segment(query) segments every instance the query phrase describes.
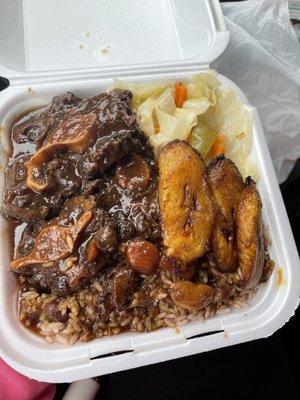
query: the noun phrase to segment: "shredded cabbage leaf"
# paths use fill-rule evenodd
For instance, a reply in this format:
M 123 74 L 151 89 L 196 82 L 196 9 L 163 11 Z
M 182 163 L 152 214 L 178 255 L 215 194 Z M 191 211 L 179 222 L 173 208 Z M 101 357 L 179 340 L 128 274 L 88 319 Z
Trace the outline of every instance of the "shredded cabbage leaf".
M 157 101 L 157 105 L 160 110 L 168 114 L 173 115 L 175 114 L 176 108 L 175 102 L 174 99 L 174 89 L 168 88 L 158 97 Z
M 250 112 L 239 99 L 237 95 L 233 89 L 218 89 L 216 94 L 217 100 L 214 110 L 213 117 L 209 115 L 209 121 L 214 123 L 214 126 L 217 132 L 221 133 L 227 137 L 227 149 L 226 156 L 234 161 L 244 177 L 245 174 L 241 171 L 246 170 L 244 164 L 248 162 L 248 158 L 251 150 L 253 139 L 253 126 L 252 116 Z
M 136 110 L 140 104 L 141 104 L 149 97 L 156 98 L 160 96 L 167 88 L 173 88 L 175 83 L 176 82 L 165 80 L 167 81 L 156 81 L 144 83 L 136 83 L 125 81 L 126 80 L 115 79 L 112 88 L 126 89 L 131 91 L 133 95 L 132 104 L 133 109 Z
M 175 115 L 171 115 L 164 112 L 156 108 L 156 115 L 159 127 L 159 131 L 169 137 L 169 141 L 176 139 L 187 140 L 193 126 L 197 125 L 197 115 L 192 112 L 185 112 L 185 110 L 177 109 L 176 107 Z
M 212 127 L 208 125 L 204 118 L 199 117 L 197 125 L 193 129 L 187 141 L 201 154 L 201 156 L 205 159 L 212 145 L 218 134 Z
M 226 156 L 233 160 L 236 164 L 244 178 L 250 174 L 254 179 L 258 179 L 258 172 L 250 156 L 253 138 L 252 133 L 252 115 L 245 105 L 241 102 L 237 94 L 232 88 L 222 86 L 215 71 L 211 70 L 194 75 L 189 81 L 183 82 L 187 90 L 187 98 L 180 109 L 175 106 L 175 82 L 170 80 L 145 83 L 132 83 L 116 79 L 113 87 L 132 90 L 133 96 L 133 108 L 136 112 L 138 126 L 149 139 L 149 143 L 155 154 L 167 143 L 175 139 L 186 140 L 199 152 L 205 161 L 209 161 L 210 149 L 219 134 L 226 136 Z
M 139 106 L 136 112 L 136 117 L 138 126 L 147 137 L 150 137 L 155 134 L 154 113 L 154 112 L 156 105 L 156 101 L 153 97 L 149 97 Z

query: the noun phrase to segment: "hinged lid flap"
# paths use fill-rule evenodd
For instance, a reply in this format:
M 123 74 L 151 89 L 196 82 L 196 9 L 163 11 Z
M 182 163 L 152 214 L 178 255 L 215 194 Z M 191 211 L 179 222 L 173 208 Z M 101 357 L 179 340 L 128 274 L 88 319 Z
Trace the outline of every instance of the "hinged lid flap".
M 226 29 L 221 8 L 218 0 L 118 0 L 114 1 L 100 0 L 64 0 L 57 2 L 46 0 L 0 0 L 0 74 L 15 84 L 40 80 L 67 79 L 75 79 L 84 75 L 101 76 L 148 72 L 198 67 L 204 68 L 224 50 L 229 38 L 229 33 Z

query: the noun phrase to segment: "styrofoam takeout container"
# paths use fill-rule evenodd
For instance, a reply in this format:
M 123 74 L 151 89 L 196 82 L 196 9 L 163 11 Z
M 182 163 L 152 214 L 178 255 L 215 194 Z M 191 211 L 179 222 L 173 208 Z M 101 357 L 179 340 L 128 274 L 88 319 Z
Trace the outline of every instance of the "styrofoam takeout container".
M 115 77 L 131 80 L 146 81 L 159 78 L 186 79 L 194 73 L 206 70 L 210 62 L 224 50 L 230 37 L 224 23 L 220 6 L 217 0 L 134 0 L 128 1 L 78 0 L 55 2 L 55 6 L 47 0 L 0 0 L 0 74 L 10 80 L 10 87 L 0 93 L 1 153 L 1 198 L 4 184 L 3 169 L 7 160 L 8 138 L 10 125 L 19 113 L 27 109 L 50 102 L 53 96 L 68 91 L 74 91 L 78 96 L 87 97 L 105 90 Z M 300 291 L 300 264 L 291 230 L 257 112 L 248 102 L 241 90 L 224 76 L 218 76 L 221 81 L 234 87 L 241 99 L 248 107 L 254 118 L 252 153 L 260 174 L 258 185 L 263 205 L 263 218 L 268 227 L 271 239 L 270 254 L 277 266 L 268 283 L 260 287 L 258 293 L 246 309 L 233 311 L 225 315 L 218 315 L 204 322 L 193 322 L 177 330 L 166 328 L 150 333 L 125 333 L 71 346 L 57 344 L 51 345 L 24 328 L 17 320 L 17 289 L 14 275 L 8 272 L 9 261 L 7 225 L 4 219 L 0 218 L 0 354 L 12 367 L 31 378 L 52 382 L 66 382 L 109 373 L 181 357 L 269 336 L 286 323 L 297 308 Z M 278 283 L 278 274 L 282 275 L 282 281 Z

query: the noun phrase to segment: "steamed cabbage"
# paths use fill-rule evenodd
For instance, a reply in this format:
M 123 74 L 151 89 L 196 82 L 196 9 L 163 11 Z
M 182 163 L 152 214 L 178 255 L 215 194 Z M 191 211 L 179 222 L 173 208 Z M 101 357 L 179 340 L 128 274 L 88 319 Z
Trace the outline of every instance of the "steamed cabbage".
M 234 90 L 230 89 L 225 89 L 223 90 L 219 89 L 216 94 L 217 100 L 214 110 L 213 119 L 210 115 L 210 121 L 214 120 L 214 128 L 220 133 L 221 133 L 227 137 L 227 149 L 226 156 L 233 160 L 241 171 L 244 169 L 243 164 L 248 162 L 247 158 L 250 154 L 253 140 L 252 131 L 252 117 L 250 112 L 240 101 Z
M 154 116 L 153 116 L 156 105 L 156 101 L 151 97 L 149 97 L 139 106 L 136 112 L 136 115 L 137 123 L 139 127 L 143 132 L 146 136 L 150 137 L 155 134 Z
M 194 98 L 186 100 L 183 104 L 182 109 L 185 109 L 190 110 L 194 112 L 198 115 L 200 115 L 204 113 L 208 108 L 210 106 L 210 102 L 206 99 L 199 99 Z
M 167 88 L 158 98 L 157 101 L 157 105 L 160 110 L 168 114 L 173 115 L 175 114 L 176 108 L 175 102 L 174 99 L 174 89 Z
M 175 140 L 173 139 L 187 140 L 191 130 L 197 123 L 197 115 L 192 112 L 181 112 L 184 110 L 176 109 L 174 116 L 161 111 L 162 110 L 156 109 L 156 115 L 159 128 L 159 132 L 160 132 L 168 136 L 170 141 Z
M 157 81 L 142 83 L 135 83 L 124 81 L 126 80 L 115 79 L 114 81 L 113 88 L 126 89 L 131 91 L 133 95 L 132 104 L 133 109 L 136 110 L 140 104 L 142 104 L 148 97 L 157 98 L 168 88 L 174 87 L 175 82 L 171 81 Z
M 252 116 L 246 106 L 241 102 L 233 89 L 222 86 L 215 71 L 209 71 L 194 75 L 189 82 L 183 82 L 187 90 L 188 95 L 181 108 L 177 108 L 175 104 L 175 81 L 160 81 L 145 83 L 131 83 L 120 80 L 115 80 L 114 87 L 131 90 L 133 94 L 133 107 L 137 115 L 137 122 L 139 127 L 149 139 L 150 144 L 155 154 L 167 143 L 175 139 L 187 140 L 202 156 L 205 161 L 209 160 L 209 150 L 220 133 L 226 137 L 226 156 L 234 161 L 244 177 L 250 175 L 256 179 L 258 175 L 255 165 L 250 158 L 252 143 Z
M 214 129 L 207 124 L 203 118 L 199 117 L 197 125 L 193 129 L 188 139 L 188 141 L 201 155 L 204 159 L 206 157 L 212 145 L 218 134 Z

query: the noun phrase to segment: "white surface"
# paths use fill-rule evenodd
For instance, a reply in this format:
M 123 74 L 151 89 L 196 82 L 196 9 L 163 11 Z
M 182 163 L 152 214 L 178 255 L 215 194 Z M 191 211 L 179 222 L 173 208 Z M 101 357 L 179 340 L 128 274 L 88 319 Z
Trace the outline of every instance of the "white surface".
M 22 3 L 17 0 L 1 0 L 0 3 L 0 64 L 6 65 L 13 69 L 18 69 L 25 70 L 25 57 L 24 34 L 23 26 Z M 1 74 L 1 66 L 0 68 L 0 76 Z
M 300 21 L 300 1 L 298 0 L 289 0 L 289 5 L 290 15 L 291 19 L 296 19 Z
M 167 1 L 153 0 L 136 0 L 124 1 L 91 0 L 87 1 L 75 0 L 68 0 L 58 1 L 54 8 L 52 2 L 48 0 L 26 0 L 24 4 L 24 26 L 26 42 L 26 65 L 28 71 L 36 71 L 66 69 L 107 65 L 145 63 L 159 61 L 161 62 L 183 58 L 183 50 L 176 35 L 176 31 L 172 16 L 168 9 L 170 5 Z M 102 50 L 110 46 L 106 55 L 102 55 Z M 210 41 L 206 40 L 202 44 L 206 47 Z M 147 14 L 143 10 L 147 8 Z
M 237 83 L 247 96 L 251 104 L 257 108 L 259 112 L 275 169 L 279 182 L 283 182 L 287 177 L 297 159 L 300 155 L 300 46 L 294 29 L 290 22 L 287 0 L 253 0 L 237 3 L 227 3 L 222 5 L 228 27 L 231 34 L 229 44 L 224 52 L 211 66 Z
M 78 343 L 71 347 L 57 344 L 50 345 L 23 328 L 17 320 L 16 309 L 11 312 L 16 299 L 16 288 L 14 275 L 7 273 L 9 260 L 7 252 L 8 240 L 5 221 L 1 217 L 0 268 L 0 355 L 17 370 L 28 376 L 42 381 L 63 382 L 77 380 L 181 357 L 268 336 L 281 327 L 293 314 L 298 304 L 300 289 L 300 263 L 270 157 L 256 110 L 248 106 L 254 117 L 254 140 L 252 153 L 258 167 L 260 175 L 258 186 L 262 199 L 264 220 L 268 225 L 272 243 L 270 250 L 271 257 L 275 260 L 277 268 L 267 285 L 261 287 L 257 295 L 246 310 L 234 311 L 224 316 L 216 316 L 204 323 L 200 322 L 191 323 L 181 329 L 179 333 L 167 328 L 149 333 L 126 333 L 113 337 L 108 337 L 85 343 Z M 44 105 L 55 95 L 70 90 L 83 97 L 90 96 L 104 89 L 113 82 L 109 79 L 47 84 L 37 84 L 32 86 L 33 92 L 29 93 L 26 87 L 13 86 L 0 93 L 0 118 L 3 122 L 4 133 L 2 136 L 4 149 L 7 145 L 8 127 L 14 117 L 22 110 L 30 108 L 34 104 Z M 225 329 L 225 332 L 193 339 L 187 339 L 193 335 Z M 98 359 L 94 357 L 124 350 L 133 350 L 133 352 Z M 282 268 L 284 284 L 278 287 L 277 280 L 277 271 L 278 267 Z M 183 79 L 190 73 L 173 73 L 166 78 Z M 150 80 L 161 76 L 139 76 L 135 80 Z M 234 86 L 246 104 L 246 97 Z M 218 76 L 224 83 L 229 82 L 226 78 Z M 2 151 L 2 164 L 5 160 L 5 152 Z M 0 185 L 3 189 L 3 175 L 2 173 Z
M 0 13 L 0 74 L 16 82 L 23 77 L 57 76 L 67 72 L 79 73 L 83 71 L 114 72 L 120 69 L 127 70 L 131 68 L 149 68 L 207 64 L 218 56 L 226 46 L 228 38 L 218 0 L 142 0 L 116 0 L 112 1 L 102 0 L 62 0 L 54 3 L 48 0 L 0 0 L 0 10 L 9 10 L 7 17 L 6 12 Z
M 225 316 L 217 316 L 205 322 L 193 322 L 182 328 L 178 334 L 174 329 L 163 329 L 149 333 L 126 333 L 113 337 L 108 337 L 86 343 L 78 343 L 70 347 L 58 344 L 50 345 L 21 326 L 16 317 L 16 284 L 14 275 L 8 272 L 9 263 L 7 225 L 4 219 L 0 216 L 0 356 L 14 368 L 29 377 L 44 381 L 59 382 L 72 381 L 181 357 L 268 336 L 281 327 L 293 314 L 298 304 L 300 288 L 300 265 L 291 231 L 264 136 L 256 110 L 248 106 L 254 117 L 254 140 L 252 152 L 260 173 L 259 188 L 262 199 L 264 220 L 268 224 L 272 241 L 270 252 L 278 267 L 282 268 L 284 283 L 278 288 L 276 270 L 266 286 L 260 288 L 259 292 L 247 310 L 234 311 Z M 2 170 L 0 174 L 0 197 L 3 190 L 3 169 L 7 156 L 9 127 L 13 120 L 19 113 L 36 105 L 43 105 L 51 101 L 53 96 L 70 90 L 83 97 L 91 96 L 108 87 L 112 82 L 111 77 L 127 76 L 131 80 L 139 80 L 146 81 L 157 78 L 167 78 L 182 79 L 187 78 L 196 67 L 203 63 L 203 67 L 225 48 L 228 38 L 224 25 L 215 0 L 205 1 L 188 0 L 184 9 L 181 0 L 171 2 L 178 10 L 178 18 L 173 20 L 179 35 L 177 39 L 190 57 L 195 54 L 189 46 L 191 35 L 191 29 L 197 22 L 200 14 L 208 13 L 200 29 L 206 28 L 210 30 L 211 46 L 202 54 L 197 55 L 195 60 L 181 59 L 163 64 L 156 58 L 159 54 L 153 53 L 153 63 L 143 64 L 136 66 L 123 65 L 66 71 L 35 73 L 27 70 L 18 75 L 11 65 L 6 71 L 12 79 L 10 87 L 0 93 L 0 119 L 3 130 L 1 138 L 0 159 Z M 219 330 L 226 331 L 211 335 L 190 339 L 194 335 Z M 113 356 L 108 353 L 133 350 L 133 351 Z M 208 37 L 204 35 L 199 38 L 199 46 L 206 46 L 200 42 Z M 240 90 L 234 86 L 245 103 L 246 99 Z M 160 37 L 165 38 L 162 24 Z M 224 83 L 229 82 L 225 77 L 219 76 Z M 13 7 L 21 1 L 12 0 Z M 169 17 L 161 15 L 162 23 Z M 3 42 L 0 34 L 0 54 Z M 41 0 L 42 6 L 46 6 L 45 0 Z M 14 37 L 21 33 L 16 29 Z M 96 359 L 101 355 L 108 355 L 107 357 Z M 30 54 L 25 51 L 25 56 L 30 58 Z M 3 2 L 9 0 L 0 0 L 0 8 Z M 6 53 L 7 61 L 11 54 Z M 6 72 L 3 66 L 0 73 Z M 139 57 L 133 52 L 132 57 Z M 161 47 L 162 40 L 157 44 Z M 143 12 L 148 13 L 146 7 Z M 51 40 L 45 37 L 45 41 Z

